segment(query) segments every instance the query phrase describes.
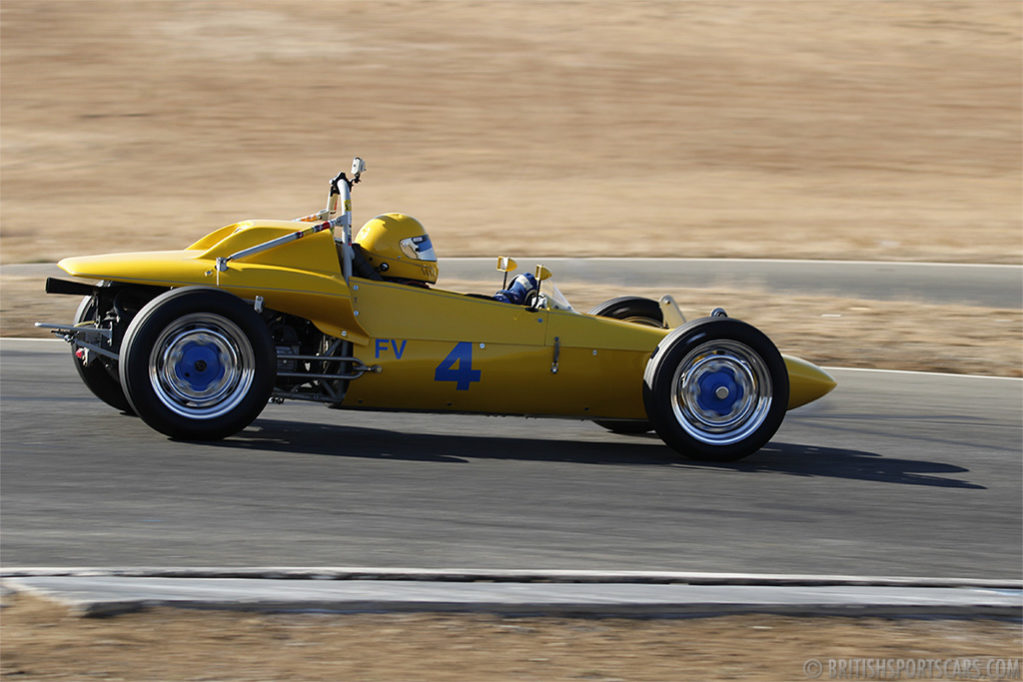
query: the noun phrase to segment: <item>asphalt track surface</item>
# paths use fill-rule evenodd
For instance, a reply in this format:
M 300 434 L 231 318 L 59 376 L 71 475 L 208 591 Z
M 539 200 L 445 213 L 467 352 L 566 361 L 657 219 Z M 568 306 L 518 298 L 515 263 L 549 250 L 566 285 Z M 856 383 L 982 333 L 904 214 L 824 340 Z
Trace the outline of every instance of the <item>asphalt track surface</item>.
M 1019 308 L 1023 299 L 1023 267 L 1007 265 L 752 259 L 570 258 L 519 259 L 520 271 L 531 271 L 533 263 L 543 263 L 551 269 L 560 282 L 614 283 L 626 286 L 649 287 L 689 288 L 748 289 L 807 295 L 853 297 L 875 300 L 900 300 L 927 303 L 954 303 L 1001 308 Z M 494 278 L 496 260 L 492 258 L 459 258 L 442 261 L 442 276 L 453 278 L 487 280 Z
M 583 283 L 616 283 L 626 286 L 649 287 L 667 287 L 666 293 L 682 288 L 754 289 L 796 294 L 853 297 L 881 300 L 902 300 L 929 303 L 954 303 L 1000 308 L 1019 308 L 1023 302 L 1023 267 L 1007 265 L 834 261 L 748 259 L 519 258 L 520 272 L 530 271 L 534 263 L 542 263 L 550 267 L 560 282 Z M 441 261 L 442 286 L 445 279 L 492 281 L 497 285 L 500 275 L 495 270 L 495 258 L 452 258 Z M 21 276 L 67 276 L 54 264 L 14 264 L 0 266 L 0 275 Z
M 615 436 L 587 422 L 335 411 L 301 402 L 268 407 L 254 425 L 236 437 L 214 444 L 175 443 L 93 398 L 79 381 L 61 341 L 0 341 L 0 512 L 4 521 L 0 550 L 4 566 L 377 566 L 690 571 L 957 577 L 1018 579 L 1023 531 L 1020 489 L 1023 385 L 1019 380 L 836 369 L 839 389 L 821 401 L 791 413 L 771 444 L 739 464 L 715 465 L 679 461 L 656 438 Z

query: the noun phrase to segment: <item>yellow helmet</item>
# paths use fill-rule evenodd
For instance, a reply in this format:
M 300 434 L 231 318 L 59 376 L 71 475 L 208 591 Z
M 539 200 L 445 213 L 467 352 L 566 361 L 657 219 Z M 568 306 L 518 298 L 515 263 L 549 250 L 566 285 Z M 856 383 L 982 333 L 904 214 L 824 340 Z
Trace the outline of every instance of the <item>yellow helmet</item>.
M 356 236 L 355 242 L 359 244 L 371 266 L 386 278 L 412 280 L 434 284 L 438 276 L 436 257 L 429 237 L 421 223 L 413 217 L 397 213 L 390 213 L 377 216 L 365 223 Z

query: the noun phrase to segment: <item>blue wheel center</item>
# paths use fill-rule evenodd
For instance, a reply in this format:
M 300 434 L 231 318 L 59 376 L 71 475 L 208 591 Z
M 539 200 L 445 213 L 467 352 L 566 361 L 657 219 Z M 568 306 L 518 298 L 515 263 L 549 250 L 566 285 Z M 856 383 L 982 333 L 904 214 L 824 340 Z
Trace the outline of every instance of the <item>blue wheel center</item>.
M 737 402 L 741 401 L 744 396 L 743 388 L 735 379 L 735 374 L 733 370 L 728 368 L 723 368 L 716 371 L 706 373 L 699 377 L 697 402 L 701 410 L 705 412 L 714 412 L 721 416 L 730 414 Z
M 188 384 L 193 390 L 201 392 L 222 379 L 226 370 L 214 345 L 189 342 L 184 348 L 180 358 L 174 367 L 175 374 L 179 380 Z

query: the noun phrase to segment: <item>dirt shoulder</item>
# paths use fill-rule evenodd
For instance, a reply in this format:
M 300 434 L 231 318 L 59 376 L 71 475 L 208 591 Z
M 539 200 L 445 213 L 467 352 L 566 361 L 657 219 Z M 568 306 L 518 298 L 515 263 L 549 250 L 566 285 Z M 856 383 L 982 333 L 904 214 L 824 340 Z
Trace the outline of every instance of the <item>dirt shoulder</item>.
M 3 611 L 2 676 L 12 680 L 267 680 L 448 680 L 452 682 L 491 680 L 673 680 L 686 679 L 809 680 L 803 668 L 811 658 L 825 666 L 821 679 L 828 679 L 828 659 L 984 659 L 991 657 L 1018 661 L 1023 640 L 1018 623 L 980 620 L 967 621 L 860 618 L 798 618 L 752 615 L 683 620 L 516 618 L 471 614 L 366 614 L 356 615 L 201 612 L 164 608 L 106 618 L 80 618 L 47 601 L 17 594 Z

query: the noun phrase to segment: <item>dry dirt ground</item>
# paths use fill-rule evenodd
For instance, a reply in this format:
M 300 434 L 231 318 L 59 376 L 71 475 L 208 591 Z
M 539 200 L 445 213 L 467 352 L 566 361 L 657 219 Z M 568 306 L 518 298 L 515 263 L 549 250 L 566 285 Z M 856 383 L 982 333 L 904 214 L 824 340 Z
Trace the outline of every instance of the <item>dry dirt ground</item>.
M 440 614 L 393 615 L 261 614 L 158 609 L 108 618 L 80 618 L 49 602 L 19 595 L 3 613 L 5 624 L 0 672 L 6 680 L 190 680 L 249 681 L 261 680 L 386 681 L 442 680 L 456 682 L 500 680 L 574 681 L 807 680 L 803 665 L 813 658 L 825 665 L 820 679 L 829 679 L 828 659 L 843 659 L 1012 659 L 1018 667 L 1008 679 L 1019 679 L 1018 665 L 1023 643 L 1019 623 L 981 620 L 968 621 L 859 618 L 795 618 L 755 615 L 679 620 L 525 618 Z
M 441 256 L 517 254 L 802 257 L 1019 263 L 1023 252 L 1021 169 L 1021 4 L 1016 0 L 708 0 L 624 2 L 571 1 L 257 0 L 248 1 L 4 0 L 0 13 L 2 84 L 1 262 L 43 261 L 110 250 L 180 248 L 214 227 L 248 217 L 296 217 L 321 207 L 329 178 L 358 152 L 370 167 L 356 194 L 356 222 L 393 209 L 422 219 Z

